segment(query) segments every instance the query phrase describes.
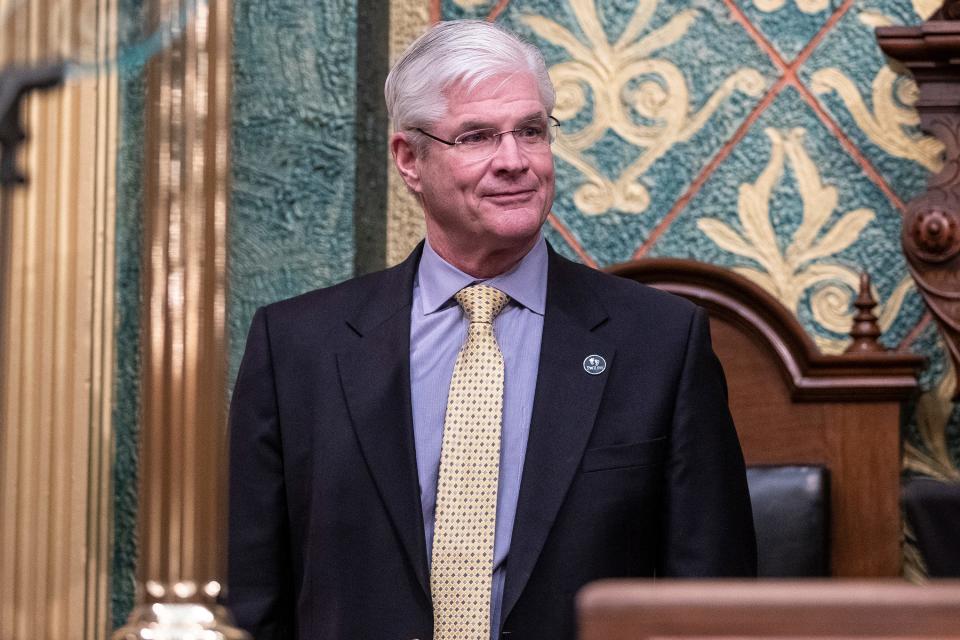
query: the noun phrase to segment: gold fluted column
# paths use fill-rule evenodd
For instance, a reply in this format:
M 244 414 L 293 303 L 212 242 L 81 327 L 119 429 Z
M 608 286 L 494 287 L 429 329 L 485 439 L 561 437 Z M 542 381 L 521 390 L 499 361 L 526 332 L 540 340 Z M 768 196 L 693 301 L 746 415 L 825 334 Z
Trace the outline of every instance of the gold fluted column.
M 145 257 L 143 357 L 139 580 L 222 579 L 224 564 L 226 442 L 225 421 L 225 310 L 230 48 L 230 1 L 212 0 L 209 6 L 186 0 L 156 0 L 152 9 L 157 17 L 185 13 L 189 18 L 175 34 L 172 46 L 149 64 L 147 80 L 145 198 Z
M 110 471 L 114 293 L 115 155 L 117 128 L 117 86 L 115 74 L 102 74 L 73 81 L 63 88 L 31 97 L 23 105 L 23 121 L 31 137 L 18 158 L 31 182 L 14 190 L 8 216 L 0 226 L 5 230 L 0 319 L 0 624 L 0 639 L 9 640 L 104 638 L 108 632 L 108 598 L 111 510 Z M 113 56 L 117 12 L 115 0 L 28 0 L 3 3 L 5 23 L 0 23 L 0 64 L 36 64 L 81 48 L 106 60 Z
M 402 261 L 425 235 L 425 229 L 422 210 L 416 199 L 409 191 L 394 166 L 393 160 L 388 151 L 387 164 L 388 189 L 387 210 L 387 265 L 393 265 Z M 389 62 L 391 67 L 407 47 L 430 26 L 430 3 L 426 0 L 390 0 L 390 25 Z

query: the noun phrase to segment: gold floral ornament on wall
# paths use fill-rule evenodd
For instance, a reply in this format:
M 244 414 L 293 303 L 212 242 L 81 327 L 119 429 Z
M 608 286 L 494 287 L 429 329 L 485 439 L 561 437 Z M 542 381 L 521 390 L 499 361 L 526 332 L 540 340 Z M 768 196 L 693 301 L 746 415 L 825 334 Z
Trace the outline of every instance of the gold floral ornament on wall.
M 555 147 L 555 154 L 577 169 L 587 180 L 574 192 L 574 203 L 584 214 L 599 215 L 612 209 L 635 214 L 646 211 L 650 202 L 649 191 L 638 180 L 651 166 L 677 143 L 687 141 L 704 126 L 723 101 L 736 91 L 759 97 L 765 83 L 763 76 L 754 69 L 740 69 L 725 79 L 698 111 L 692 111 L 687 83 L 682 71 L 671 61 L 650 57 L 653 53 L 680 40 L 700 15 L 696 9 L 679 10 L 661 27 L 644 34 L 657 8 L 658 0 L 640 0 L 619 39 L 611 44 L 602 26 L 593 0 L 570 0 L 570 6 L 588 42 L 584 43 L 558 23 L 540 15 L 526 15 L 522 20 L 541 38 L 566 50 L 572 59 L 552 66 L 549 71 L 557 91 L 557 102 L 554 115 L 561 120 L 572 120 L 587 106 L 587 87 L 593 95 L 593 119 L 580 130 L 565 134 Z M 609 129 L 643 152 L 617 177 L 610 179 L 581 153 L 600 140 Z M 634 112 L 646 122 L 640 125 L 630 111 Z M 630 82 L 639 78 L 638 86 L 632 87 Z
M 876 215 L 871 209 L 861 208 L 846 212 L 828 229 L 827 223 L 839 203 L 836 187 L 823 184 L 816 165 L 803 146 L 804 128 L 783 131 L 770 128 L 764 130 L 772 145 L 769 162 L 754 183 L 744 183 L 739 186 L 738 215 L 743 234 L 714 217 L 697 220 L 697 227 L 722 249 L 754 261 L 759 267 L 743 266 L 732 269 L 771 293 L 796 315 L 804 292 L 812 288 L 811 307 L 815 321 L 833 333 L 846 334 L 851 327 L 851 302 L 859 285 L 859 273 L 847 266 L 822 260 L 850 247 Z M 802 205 L 802 219 L 785 251 L 781 252 L 777 233 L 771 220 L 770 207 L 773 190 L 782 178 L 786 160 L 793 170 Z M 907 293 L 912 286 L 912 279 L 905 277 L 879 310 L 879 324 L 884 331 L 892 324 Z M 814 339 L 823 352 L 832 353 L 842 351 L 848 341 L 815 334 Z
M 918 96 L 917 84 L 901 70 L 882 66 L 872 81 L 871 92 L 872 111 L 867 106 L 855 83 L 837 67 L 827 67 L 816 71 L 811 78 L 811 88 L 818 94 L 836 93 L 857 125 L 872 142 L 890 155 L 919 163 L 929 171 L 936 173 L 942 168 L 942 158 L 943 144 L 934 137 L 921 135 L 917 129 L 920 117 L 914 107 Z M 860 22 L 871 28 L 893 25 L 893 20 L 879 12 L 865 11 L 859 15 Z
M 946 431 L 953 409 L 952 396 L 956 381 L 956 372 L 947 359 L 947 370 L 937 385 L 919 397 L 917 411 L 917 427 L 924 449 L 909 441 L 904 441 L 904 470 L 946 481 L 960 481 L 960 470 L 955 465 L 948 449 L 946 438 Z
M 948 358 L 946 371 L 938 384 L 920 396 L 916 411 L 916 426 L 920 442 L 913 442 L 908 438 L 903 441 L 903 470 L 945 482 L 960 482 L 960 472 L 951 455 L 947 443 L 946 432 L 954 406 L 952 398 L 956 383 L 956 372 Z M 928 571 L 922 555 L 917 547 L 916 536 L 910 522 L 904 518 L 904 577 L 915 583 L 924 583 L 929 579 Z

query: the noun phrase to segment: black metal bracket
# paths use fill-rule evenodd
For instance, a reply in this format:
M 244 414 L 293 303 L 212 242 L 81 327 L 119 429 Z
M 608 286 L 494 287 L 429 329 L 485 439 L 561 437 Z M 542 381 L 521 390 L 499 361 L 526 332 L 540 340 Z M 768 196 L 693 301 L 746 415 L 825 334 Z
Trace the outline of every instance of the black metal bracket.
M 12 66 L 0 70 L 0 188 L 25 183 L 26 177 L 17 169 L 16 152 L 27 136 L 22 124 L 20 110 L 23 98 L 32 91 L 54 88 L 63 83 L 65 75 L 65 65 L 61 61 L 34 67 L 22 67 Z

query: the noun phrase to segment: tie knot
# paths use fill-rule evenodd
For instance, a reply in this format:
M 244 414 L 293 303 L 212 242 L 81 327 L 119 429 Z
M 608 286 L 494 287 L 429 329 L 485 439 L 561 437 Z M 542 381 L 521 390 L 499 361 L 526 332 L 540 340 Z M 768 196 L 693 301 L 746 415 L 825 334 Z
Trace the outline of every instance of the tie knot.
M 466 316 L 471 323 L 492 323 L 494 319 L 501 311 L 510 299 L 508 295 L 494 288 L 484 285 L 474 285 L 464 288 L 455 294 L 455 298 L 463 309 Z

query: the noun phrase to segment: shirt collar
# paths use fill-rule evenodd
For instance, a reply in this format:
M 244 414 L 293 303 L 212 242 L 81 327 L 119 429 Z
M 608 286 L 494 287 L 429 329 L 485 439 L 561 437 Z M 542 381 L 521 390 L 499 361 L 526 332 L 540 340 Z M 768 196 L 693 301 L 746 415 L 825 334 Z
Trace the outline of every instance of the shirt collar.
M 440 309 L 461 289 L 472 284 L 481 283 L 491 286 L 507 294 L 510 298 L 531 311 L 540 315 L 544 315 L 545 307 L 548 257 L 545 240 L 541 234 L 531 250 L 509 271 L 487 280 L 479 280 L 463 272 L 446 261 L 433 250 L 428 240 L 425 243 L 418 270 L 417 280 L 424 315 L 430 314 Z

